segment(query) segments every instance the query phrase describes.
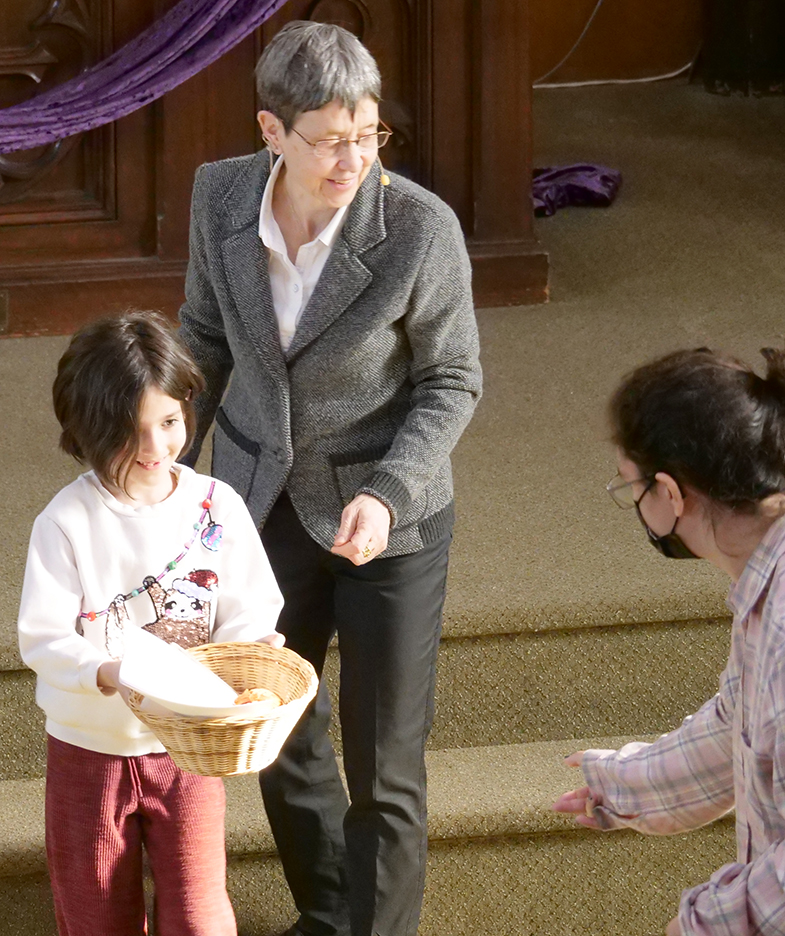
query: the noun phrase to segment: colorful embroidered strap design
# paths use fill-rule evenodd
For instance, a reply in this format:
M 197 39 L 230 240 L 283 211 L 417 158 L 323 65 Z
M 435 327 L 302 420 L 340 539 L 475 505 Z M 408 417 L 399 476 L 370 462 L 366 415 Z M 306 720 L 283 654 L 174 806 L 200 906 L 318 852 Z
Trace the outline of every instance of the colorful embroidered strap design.
M 209 513 L 216 481 L 212 480 L 207 497 L 201 503 L 202 512 L 198 522 L 193 524 L 193 533 L 189 541 L 185 543 L 183 551 L 173 560 L 167 563 L 165 567 L 159 575 L 155 577 L 154 581 L 159 582 L 170 571 L 174 570 L 187 554 L 203 527 L 205 519 L 209 517 L 209 526 L 215 526 Z M 120 600 L 129 600 L 147 591 L 149 587 L 143 584 L 131 590 L 128 594 L 117 596 L 111 604 L 115 604 Z M 80 618 L 92 621 L 108 614 L 112 605 L 99 612 L 80 612 Z

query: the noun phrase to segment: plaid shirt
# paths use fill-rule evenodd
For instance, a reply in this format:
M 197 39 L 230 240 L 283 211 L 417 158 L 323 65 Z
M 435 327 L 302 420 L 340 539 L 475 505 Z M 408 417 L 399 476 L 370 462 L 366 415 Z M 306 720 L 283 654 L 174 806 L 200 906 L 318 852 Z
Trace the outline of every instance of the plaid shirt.
M 782 936 L 785 932 L 785 560 L 785 521 L 784 517 L 772 525 L 729 594 L 728 604 L 734 614 L 731 653 L 716 696 L 674 731 L 649 744 L 630 743 L 618 751 L 591 750 L 584 755 L 583 770 L 593 794 L 600 800 L 594 815 L 605 828 L 630 827 L 649 834 L 670 834 L 692 829 L 714 820 L 736 806 L 737 862 L 724 865 L 706 882 L 682 893 L 679 920 L 684 936 Z

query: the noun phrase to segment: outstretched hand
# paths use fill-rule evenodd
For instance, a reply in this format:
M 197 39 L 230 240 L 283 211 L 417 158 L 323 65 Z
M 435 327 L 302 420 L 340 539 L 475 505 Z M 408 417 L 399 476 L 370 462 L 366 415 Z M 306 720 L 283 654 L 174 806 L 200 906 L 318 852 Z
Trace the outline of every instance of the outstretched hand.
M 554 811 L 573 814 L 577 823 L 589 828 L 600 830 L 603 828 L 592 814 L 593 808 L 599 802 L 593 795 L 589 787 L 585 786 L 565 793 L 551 806 Z M 568 756 L 564 761 L 565 765 L 571 767 L 580 767 L 583 757 L 583 751 L 579 751 Z
M 665 932 L 665 936 L 682 936 L 682 932 L 680 926 L 678 917 L 676 917 L 670 921 L 667 927 Z
M 348 559 L 357 566 L 367 563 L 384 551 L 387 547 L 391 518 L 388 508 L 376 498 L 367 494 L 359 494 L 343 509 L 340 525 L 331 551 Z

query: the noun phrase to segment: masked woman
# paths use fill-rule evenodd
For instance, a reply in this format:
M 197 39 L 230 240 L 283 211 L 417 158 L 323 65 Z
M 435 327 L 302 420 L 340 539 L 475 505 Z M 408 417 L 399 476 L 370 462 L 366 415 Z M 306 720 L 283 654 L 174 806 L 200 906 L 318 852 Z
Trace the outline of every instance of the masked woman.
M 183 335 L 206 376 L 208 388 L 196 403 L 200 423 L 194 452 L 215 417 L 213 472 L 240 491 L 257 523 L 286 603 L 278 626 L 288 646 L 311 661 L 320 675 L 328 645 L 337 631 L 341 661 L 340 714 L 348 804 L 327 734 L 331 708 L 324 686 L 275 764 L 260 776 L 265 805 L 300 916 L 290 932 L 310 936 L 403 936 L 416 933 L 423 888 L 426 835 L 424 748 L 432 717 L 434 677 L 453 517 L 450 453 L 470 418 L 481 389 L 477 336 L 470 287 L 470 266 L 458 221 L 444 202 L 412 182 L 383 170 L 377 156 L 390 134 L 379 118 L 380 78 L 374 59 L 353 35 L 335 26 L 292 22 L 271 41 L 257 66 L 258 118 L 267 149 L 256 155 L 201 166 L 194 185 L 189 269 L 181 318 Z
M 785 352 L 763 349 L 768 371 L 763 378 L 737 360 L 702 349 L 674 353 L 638 369 L 624 380 L 609 405 L 612 431 L 618 450 L 619 475 L 607 487 L 617 505 L 635 509 L 653 545 L 670 558 L 702 558 L 730 575 L 729 605 L 734 614 L 731 653 L 716 696 L 674 731 L 651 744 L 631 743 L 617 751 L 590 750 L 569 756 L 567 764 L 582 767 L 587 785 L 562 796 L 553 808 L 575 814 L 579 823 L 596 829 L 630 827 L 646 833 L 669 834 L 697 828 L 736 807 L 737 861 L 720 868 L 709 881 L 683 892 L 678 914 L 667 927 L 667 936 L 771 936 L 785 932 Z

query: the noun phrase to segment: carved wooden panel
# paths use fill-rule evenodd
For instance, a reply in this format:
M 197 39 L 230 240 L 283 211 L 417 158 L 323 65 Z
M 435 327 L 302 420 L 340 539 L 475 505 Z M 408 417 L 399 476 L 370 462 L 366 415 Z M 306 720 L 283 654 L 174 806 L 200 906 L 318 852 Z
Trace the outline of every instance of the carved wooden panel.
M 110 51 L 108 41 L 111 34 L 111 6 L 80 0 L 35 0 L 27 3 L 4 3 L 0 12 L 0 107 L 11 106 L 72 78 Z M 39 222 L 48 213 L 61 219 L 66 213 L 72 221 L 87 217 L 107 217 L 113 210 L 113 189 L 110 185 L 112 148 L 110 131 L 67 139 L 23 153 L 0 155 L 0 203 L 3 223 L 26 223 L 31 215 Z
M 3 186 L 0 190 L 0 279 L 4 269 L 13 268 L 12 278 L 18 279 L 16 266 L 82 263 L 154 255 L 156 229 L 154 171 L 155 156 L 154 113 L 149 107 L 113 124 L 50 146 L 0 157 Z M 137 0 L 133 4 L 116 0 L 5 0 L 0 7 L 0 30 L 3 70 L 0 76 L 0 104 L 11 105 L 72 77 L 138 33 L 154 19 L 154 0 Z

